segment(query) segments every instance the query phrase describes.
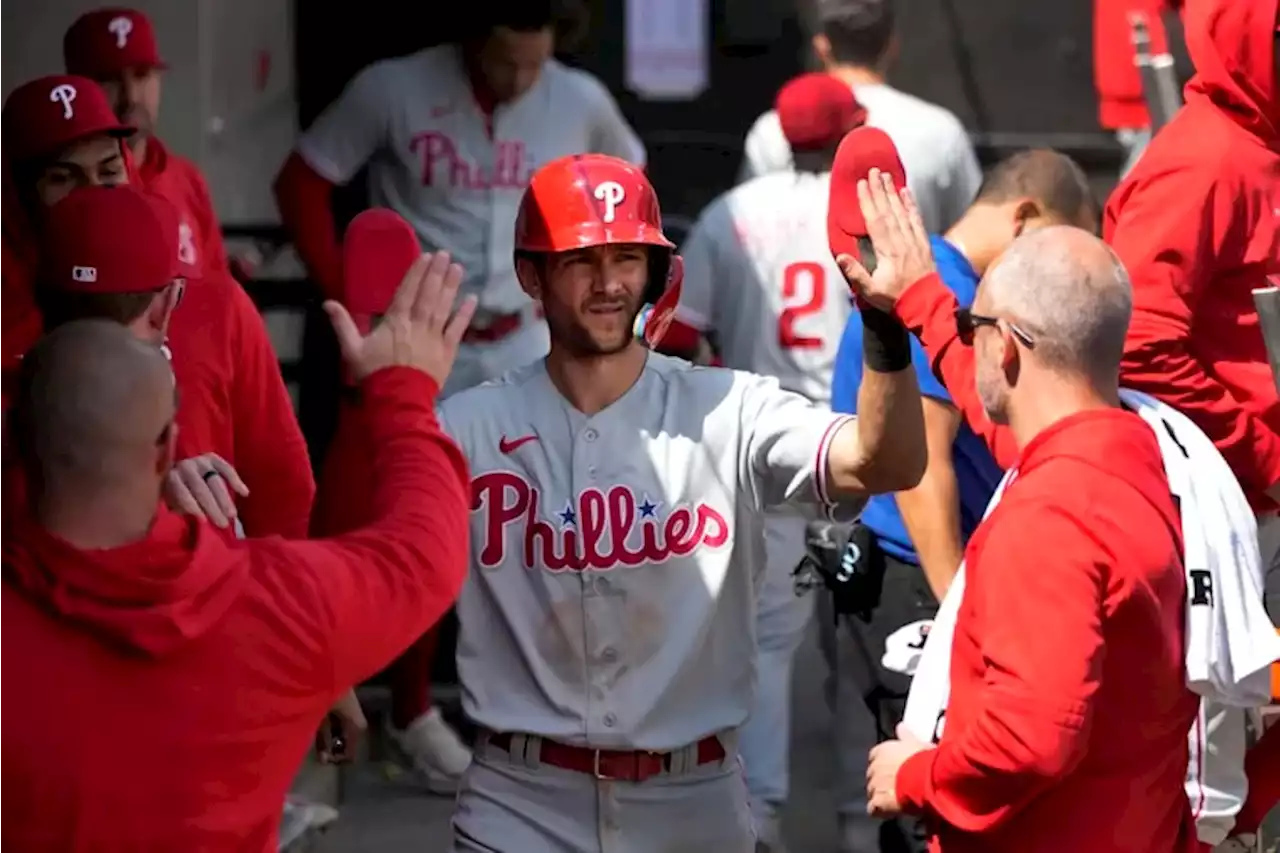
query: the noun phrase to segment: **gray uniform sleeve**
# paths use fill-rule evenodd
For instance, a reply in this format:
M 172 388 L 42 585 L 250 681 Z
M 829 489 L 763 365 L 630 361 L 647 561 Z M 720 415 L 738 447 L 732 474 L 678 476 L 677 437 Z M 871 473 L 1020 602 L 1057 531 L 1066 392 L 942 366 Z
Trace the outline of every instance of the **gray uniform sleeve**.
M 834 503 L 827 484 L 827 458 L 831 443 L 839 428 L 853 419 L 850 415 L 835 413 L 824 407 L 815 405 L 800 395 L 782 390 L 775 378 L 742 374 L 740 380 L 747 383 L 742 396 L 741 423 L 743 438 L 742 478 L 757 509 L 763 511 L 788 505 L 811 517 L 825 517 L 833 521 L 850 521 L 862 510 L 862 504 Z
M 343 185 L 350 181 L 385 143 L 388 137 L 388 100 L 394 89 L 394 81 L 387 79 L 387 65 L 376 63 L 361 71 L 347 86 L 337 100 L 330 105 L 300 138 L 297 144 L 297 152 L 310 167 L 334 185 Z

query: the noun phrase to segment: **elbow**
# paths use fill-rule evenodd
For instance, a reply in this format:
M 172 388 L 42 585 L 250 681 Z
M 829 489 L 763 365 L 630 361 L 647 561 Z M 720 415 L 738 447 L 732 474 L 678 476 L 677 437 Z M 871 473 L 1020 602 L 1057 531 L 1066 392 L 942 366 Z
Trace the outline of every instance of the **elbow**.
M 922 482 L 927 466 L 927 452 L 922 444 L 917 452 L 903 453 L 900 458 L 886 461 L 883 473 L 878 475 L 875 491 L 883 493 L 901 492 L 914 489 Z
M 894 441 L 891 446 L 884 446 L 860 455 L 853 463 L 844 479 L 862 484 L 862 490 L 870 494 L 884 494 L 912 490 L 921 483 L 928 465 L 928 453 L 925 443 L 922 439 L 918 441 Z
M 1064 722 L 1045 726 L 1041 731 L 1027 731 L 1021 739 L 1021 748 L 1009 752 L 1020 771 L 1018 775 L 1028 782 L 1028 789 L 1038 789 L 1061 780 L 1073 771 L 1083 759 L 1086 751 L 1088 730 L 1087 724 Z
M 924 479 L 929 463 L 928 447 L 921 420 L 918 430 L 907 430 L 880 446 L 866 461 L 868 472 L 875 492 L 882 493 L 906 491 L 916 488 Z

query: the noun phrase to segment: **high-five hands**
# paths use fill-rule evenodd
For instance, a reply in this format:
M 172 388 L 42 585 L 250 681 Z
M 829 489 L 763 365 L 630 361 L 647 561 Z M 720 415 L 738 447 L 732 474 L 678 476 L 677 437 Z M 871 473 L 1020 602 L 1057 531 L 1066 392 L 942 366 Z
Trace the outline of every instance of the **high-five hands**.
M 463 273 L 461 266 L 451 263 L 448 252 L 426 253 L 416 260 L 405 275 L 385 315 L 367 336 L 362 336 L 347 310 L 335 301 L 324 302 L 324 308 L 332 322 L 343 357 L 357 379 L 362 379 L 382 368 L 393 366 L 408 366 L 426 373 L 443 385 L 453 365 L 461 339 L 476 309 L 476 297 L 468 296 L 454 309 Z
M 928 236 L 918 209 L 908 188 L 896 188 L 892 176 L 873 167 L 866 178 L 857 182 L 858 200 L 876 257 L 875 273 L 868 273 L 858 259 L 848 254 L 840 254 L 836 259 L 850 286 L 868 303 L 883 310 L 891 311 L 895 303 L 910 285 L 928 274 L 936 271 Z

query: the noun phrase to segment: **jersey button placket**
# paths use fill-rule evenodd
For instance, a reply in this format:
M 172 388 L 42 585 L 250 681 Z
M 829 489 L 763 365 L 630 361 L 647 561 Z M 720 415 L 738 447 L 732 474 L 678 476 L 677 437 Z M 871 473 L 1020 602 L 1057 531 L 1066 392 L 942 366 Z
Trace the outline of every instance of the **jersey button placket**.
M 616 614 L 616 596 L 605 567 L 591 566 L 583 572 L 584 608 L 587 612 L 585 644 L 589 693 L 599 703 L 589 715 L 607 730 L 616 727 L 618 720 L 610 705 L 609 685 L 612 679 L 613 664 L 617 656 L 615 630 Z M 600 487 L 596 480 L 601 442 L 598 429 L 588 423 L 578 432 L 574 456 L 574 483 L 575 495 L 579 495 L 587 489 Z M 596 542 L 593 550 L 598 554 L 603 543 Z
M 607 695 L 596 651 L 601 643 L 600 628 L 603 611 L 598 584 L 598 573 L 593 566 L 583 564 L 579 573 L 584 617 L 584 628 L 582 636 L 586 703 L 584 710 L 588 727 L 588 738 L 592 731 L 599 731 L 603 703 L 607 703 Z M 580 424 L 573 440 L 571 459 L 571 483 L 569 511 L 573 513 L 572 525 L 578 535 L 576 546 L 579 558 L 585 561 L 587 554 L 586 544 L 581 537 L 583 532 L 581 513 L 583 492 L 592 485 L 585 473 L 589 470 L 591 445 L 585 439 L 585 431 Z

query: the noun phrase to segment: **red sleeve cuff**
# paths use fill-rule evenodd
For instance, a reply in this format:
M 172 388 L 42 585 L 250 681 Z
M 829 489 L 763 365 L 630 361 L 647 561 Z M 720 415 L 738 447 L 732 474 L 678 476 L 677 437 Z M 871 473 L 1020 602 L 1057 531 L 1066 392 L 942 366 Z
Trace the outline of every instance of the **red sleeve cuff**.
M 943 321 L 947 330 L 955 331 L 954 316 L 958 303 L 954 295 L 941 279 L 937 272 L 932 272 L 909 285 L 894 305 L 893 312 L 908 329 L 921 338 L 928 350 L 930 344 L 940 344 L 945 342 L 928 340 L 930 330 L 939 328 L 938 323 Z
M 929 781 L 931 777 L 933 764 L 937 754 L 937 748 L 928 748 L 910 757 L 900 767 L 895 779 L 895 794 L 903 812 L 917 814 L 924 812 Z
M 376 370 L 365 378 L 362 383 L 362 395 L 365 400 L 374 399 L 392 401 L 406 400 L 425 403 L 430 408 L 434 407 L 440 386 L 433 377 L 418 369 L 400 365 L 395 365 Z

